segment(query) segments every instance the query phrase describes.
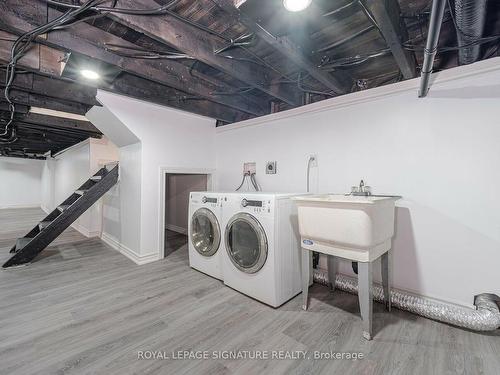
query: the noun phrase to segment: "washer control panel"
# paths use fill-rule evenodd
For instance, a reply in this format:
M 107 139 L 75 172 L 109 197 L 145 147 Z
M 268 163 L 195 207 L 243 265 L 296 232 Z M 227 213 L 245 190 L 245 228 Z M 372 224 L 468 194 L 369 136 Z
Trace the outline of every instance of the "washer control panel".
M 192 193 L 190 197 L 192 202 L 196 204 L 200 204 L 200 203 L 206 206 L 207 207 L 222 207 L 222 199 L 217 197 L 206 195 L 200 197 L 198 196 L 193 196 L 193 194 Z
M 218 200 L 217 198 L 204 196 L 202 199 L 202 203 L 212 203 L 217 204 Z

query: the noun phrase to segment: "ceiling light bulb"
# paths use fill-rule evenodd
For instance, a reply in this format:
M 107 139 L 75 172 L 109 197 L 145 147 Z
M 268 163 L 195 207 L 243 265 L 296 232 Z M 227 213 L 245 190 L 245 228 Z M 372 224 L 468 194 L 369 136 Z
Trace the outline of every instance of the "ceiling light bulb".
M 295 12 L 301 11 L 305 9 L 311 4 L 312 0 L 283 0 L 283 4 L 284 6 L 288 11 Z
M 80 72 L 80 73 L 84 78 L 92 80 L 96 80 L 100 78 L 99 74 L 96 72 L 92 70 L 86 69 L 82 69 Z

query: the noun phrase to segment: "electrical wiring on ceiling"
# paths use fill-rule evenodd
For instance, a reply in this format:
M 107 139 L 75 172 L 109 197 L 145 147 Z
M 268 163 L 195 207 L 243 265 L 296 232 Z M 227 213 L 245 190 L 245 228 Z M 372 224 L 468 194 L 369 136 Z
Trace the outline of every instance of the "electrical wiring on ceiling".
M 291 79 L 290 76 L 284 73 L 252 51 L 246 48 L 255 44 L 255 37 L 253 33 L 246 33 L 234 39 L 232 39 L 221 33 L 211 29 L 199 23 L 186 18 L 171 10 L 180 0 L 174 0 L 165 5 L 158 8 L 149 10 L 141 9 L 142 10 L 133 9 L 115 8 L 116 1 L 113 2 L 113 7 L 99 6 L 107 0 L 102 0 L 97 3 L 89 7 L 89 10 L 102 13 L 90 16 L 77 22 L 83 22 L 112 13 L 118 13 L 134 15 L 158 15 L 167 14 L 192 26 L 217 37 L 229 44 L 213 52 L 224 58 L 247 62 L 266 67 L 272 70 L 290 83 L 297 83 L 301 86 L 300 82 Z M 114 48 L 108 48 L 108 50 L 121 56 L 142 59 L 195 59 L 185 54 L 179 53 L 166 54 L 153 51 L 140 51 L 136 53 L 131 53 Z M 254 58 L 248 58 L 223 54 L 226 50 L 238 47 Z M 220 92 L 214 92 L 214 95 L 222 95 L 243 94 L 253 90 L 244 86 L 236 91 Z M 77 9 L 82 6 L 65 3 L 55 0 L 47 0 L 48 3 L 57 6 L 73 9 Z M 114 45 L 120 49 L 120 46 Z M 108 47 L 113 47 L 109 44 Z M 300 87 L 301 91 L 304 88 Z
M 335 96 L 339 94 L 333 90 L 327 92 L 321 91 L 317 91 L 312 89 L 310 85 L 304 82 L 305 79 L 311 75 L 308 73 L 303 76 L 301 71 L 299 71 L 296 78 L 289 78 L 275 82 L 278 83 L 284 83 L 293 84 L 297 86 L 297 88 L 303 92 L 308 93 L 327 96 Z
M 132 15 L 157 15 L 166 14 L 170 13 L 169 9 L 179 2 L 179 0 L 173 0 L 167 4 L 155 9 L 134 9 L 116 8 L 117 0 L 113 1 L 112 7 L 98 6 L 109 1 L 110 0 L 99 0 L 98 2 L 94 1 L 93 4 L 86 10 L 89 10 L 101 13 L 103 12 L 114 13 L 118 13 Z M 75 9 L 79 9 L 85 5 L 78 5 L 66 3 L 55 0 L 47 0 L 47 3 L 65 8 Z
M 99 12 L 106 11 L 110 13 L 120 13 L 134 15 L 159 15 L 166 14 L 192 26 L 200 30 L 204 31 L 221 39 L 229 44 L 229 45 L 213 52 L 217 54 L 220 51 L 229 48 L 236 47 L 240 48 L 257 60 L 263 65 L 276 72 L 281 77 L 289 78 L 288 76 L 253 52 L 245 47 L 252 45 L 253 41 L 247 41 L 248 38 L 253 38 L 253 35 L 247 33 L 235 39 L 232 39 L 223 34 L 201 24 L 184 17 L 171 10 L 171 8 L 179 2 L 179 0 L 174 0 L 169 3 L 156 9 L 148 10 L 135 10 L 119 8 L 114 8 L 98 6 L 94 6 L 89 9 Z M 56 0 L 47 0 L 48 3 L 59 6 L 69 8 L 75 8 L 79 5 L 66 4 Z M 226 58 L 239 59 L 243 59 L 243 58 L 231 56 Z
M 306 75 L 306 77 L 302 78 L 302 71 L 298 73 L 297 83 L 297 87 L 303 92 L 313 94 L 329 96 L 335 96 L 337 93 L 332 90 L 333 91 L 328 92 L 318 91 L 310 89 L 305 88 L 302 83 L 303 79 L 305 79 L 309 74 Z
M 152 51 L 139 48 L 118 45 L 109 43 L 104 45 L 105 50 L 116 54 L 120 56 L 131 58 L 144 59 L 168 59 L 172 60 L 183 59 L 189 59 L 193 60 L 194 58 L 186 54 L 174 52 L 165 53 L 165 52 Z M 134 51 L 136 52 L 126 52 L 127 51 Z
M 252 87 L 243 87 L 233 91 L 213 91 L 212 90 L 211 95 L 235 95 L 247 93 L 255 89 Z
M 167 4 L 159 8 L 153 9 L 128 9 L 116 8 L 117 0 L 113 0 L 110 7 L 102 7 L 100 5 L 110 0 L 89 0 L 81 5 L 68 4 L 53 0 L 47 0 L 47 3 L 61 7 L 68 8 L 68 10 L 53 20 L 43 25 L 37 27 L 25 33 L 15 40 L 11 48 L 11 53 L 10 60 L 6 68 L 6 81 L 4 93 L 5 98 L 8 104 L 9 112 L 9 116 L 8 120 L 2 120 L 5 124 L 3 130 L 0 134 L 0 144 L 9 144 L 17 141 L 17 130 L 14 121 L 16 110 L 15 104 L 10 95 L 10 91 L 17 71 L 17 63 L 26 53 L 34 41 L 41 35 L 46 34 L 52 31 L 68 27 L 83 22 L 106 16 L 111 12 L 122 13 L 134 15 L 150 15 L 163 14 L 179 0 L 174 0 Z M 84 14 L 90 11 L 99 12 L 93 15 L 81 17 Z
M 364 63 L 371 59 L 378 57 L 387 55 L 391 53 L 390 49 L 384 49 L 368 54 L 358 55 L 350 57 L 342 58 L 334 60 L 330 60 L 328 57 L 324 58 L 319 67 L 326 70 L 333 70 L 337 68 L 344 68 L 359 65 Z
M 9 118 L 4 126 L 4 130 L 0 135 L 0 143 L 14 143 L 17 139 L 17 130 L 14 124 L 14 118 L 16 109 L 13 101 L 10 95 L 10 90 L 14 80 L 16 72 L 16 66 L 19 59 L 25 55 L 34 40 L 40 35 L 51 31 L 53 27 L 65 24 L 71 21 L 77 17 L 82 13 L 88 10 L 90 6 L 97 2 L 95 0 L 90 0 L 80 8 L 68 11 L 55 19 L 45 24 L 25 33 L 15 40 L 11 48 L 11 57 L 6 69 L 6 83 L 4 91 L 4 95 L 9 107 Z
M 470 47 L 495 41 L 500 40 L 500 35 L 494 35 L 487 37 L 479 38 L 473 42 L 465 44 L 461 46 L 443 46 L 438 48 L 437 53 L 441 53 L 453 51 L 457 51 L 461 49 L 470 48 Z M 420 45 L 412 45 L 407 43 L 403 43 L 403 47 L 408 50 L 416 52 L 423 52 L 426 46 Z

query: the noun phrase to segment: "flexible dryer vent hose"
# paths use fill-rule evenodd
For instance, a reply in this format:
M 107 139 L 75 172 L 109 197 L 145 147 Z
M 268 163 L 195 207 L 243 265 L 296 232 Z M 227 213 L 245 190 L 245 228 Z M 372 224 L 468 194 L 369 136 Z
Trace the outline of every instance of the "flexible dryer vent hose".
M 478 295 L 475 299 L 476 310 L 470 309 L 463 307 L 448 305 L 393 289 L 391 292 L 391 302 L 394 307 L 431 319 L 476 331 L 492 331 L 500 328 L 500 312 L 494 296 L 489 294 L 484 294 Z M 337 275 L 335 282 L 335 288 L 357 295 L 358 289 L 357 280 L 343 275 Z M 320 270 L 314 270 L 314 281 L 320 284 L 328 285 L 328 276 L 327 272 Z M 384 301 L 382 286 L 374 285 L 373 290 L 373 296 L 375 301 L 382 302 Z

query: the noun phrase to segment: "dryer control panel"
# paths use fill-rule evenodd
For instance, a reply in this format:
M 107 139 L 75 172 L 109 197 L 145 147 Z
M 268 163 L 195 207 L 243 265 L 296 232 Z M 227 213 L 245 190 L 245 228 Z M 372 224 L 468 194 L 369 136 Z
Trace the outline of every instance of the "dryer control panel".
M 242 208 L 246 208 L 248 212 L 263 213 L 271 213 L 271 201 L 269 200 L 255 200 L 251 199 L 243 198 L 240 203 Z

